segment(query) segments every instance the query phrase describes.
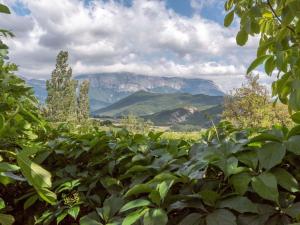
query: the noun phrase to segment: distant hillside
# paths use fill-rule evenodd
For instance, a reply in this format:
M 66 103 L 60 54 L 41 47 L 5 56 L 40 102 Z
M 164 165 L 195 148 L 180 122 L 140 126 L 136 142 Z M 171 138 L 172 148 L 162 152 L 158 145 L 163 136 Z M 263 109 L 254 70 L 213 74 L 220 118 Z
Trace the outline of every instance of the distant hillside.
M 192 107 L 177 108 L 175 109 L 162 111 L 151 115 L 144 116 L 143 118 L 147 120 L 151 120 L 155 125 L 160 126 L 169 126 L 188 125 L 199 126 L 203 128 L 210 127 L 212 126 L 212 120 L 215 124 L 220 120 L 223 109 L 222 105 L 218 105 L 204 110 L 200 110 L 196 108 Z
M 193 95 L 185 93 L 173 93 L 167 94 L 151 93 L 143 91 L 139 91 L 105 108 L 97 110 L 92 114 L 99 116 L 103 116 L 118 117 L 123 115 L 132 114 L 139 116 L 148 116 L 154 114 L 155 119 L 155 113 L 159 113 L 168 110 L 172 110 L 180 108 L 193 108 L 200 111 L 208 109 L 218 105 L 222 104 L 223 100 L 223 96 L 210 96 L 201 94 Z M 165 121 L 168 119 L 166 117 Z
M 223 96 L 224 94 L 217 86 L 215 83 L 209 80 L 196 78 L 194 79 L 171 77 L 157 77 L 127 73 L 98 73 L 100 74 L 84 75 L 77 76 L 76 79 L 81 80 L 90 79 L 90 93 L 91 111 L 94 111 L 98 109 L 103 108 L 116 102 L 136 92 L 141 90 L 156 93 L 178 93 L 201 94 L 216 96 Z M 37 97 L 43 102 L 47 95 L 45 87 L 45 81 L 39 80 L 27 80 L 28 84 L 34 87 Z

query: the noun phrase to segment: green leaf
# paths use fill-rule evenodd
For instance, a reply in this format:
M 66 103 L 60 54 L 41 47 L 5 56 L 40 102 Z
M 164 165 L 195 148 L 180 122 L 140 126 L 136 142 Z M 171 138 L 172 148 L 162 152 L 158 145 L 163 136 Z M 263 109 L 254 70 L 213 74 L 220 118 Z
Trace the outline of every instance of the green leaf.
M 0 197 L 0 210 L 5 208 L 5 204 L 4 200 Z
M 246 44 L 248 40 L 248 35 L 246 31 L 244 30 L 240 30 L 237 35 L 236 37 L 236 41 L 238 45 L 242 46 Z
M 5 162 L 0 162 L 0 172 L 12 172 L 17 171 L 21 168 L 19 166 Z
M 56 221 L 58 225 L 61 221 L 65 220 L 64 219 L 68 214 L 68 212 L 67 211 L 63 211 L 62 213 L 57 216 Z
M 294 203 L 293 205 L 286 209 L 283 209 L 283 212 L 295 219 L 299 218 L 300 216 L 300 202 L 296 202 L 298 203 Z
M 80 222 L 79 220 L 80 225 L 104 225 L 98 221 L 99 219 L 95 212 L 93 212 L 89 214 L 80 218 Z
M 203 215 L 199 213 L 192 213 L 188 215 L 182 220 L 181 221 L 179 224 L 180 225 L 201 225 L 202 223 L 201 224 L 201 219 Z
M 2 4 L 0 4 L 0 13 L 10 14 L 10 11 L 8 7 Z
M 125 217 L 125 218 L 122 223 L 122 225 L 129 225 L 133 224 L 143 216 L 148 210 L 149 209 L 140 209 L 142 210 L 138 210 L 134 212 L 133 212 Z
M 298 136 L 293 136 L 289 138 L 287 142 L 285 144 L 288 151 L 294 153 L 296 155 L 300 155 L 300 135 L 296 135 Z
M 265 72 L 269 75 L 271 75 L 274 70 L 276 66 L 275 62 L 273 58 L 274 57 L 270 57 L 266 60 L 265 65 Z
M 230 197 L 221 201 L 217 203 L 217 207 L 220 208 L 226 208 L 234 210 L 241 213 L 247 213 L 245 212 L 252 213 L 258 213 L 257 205 L 253 203 L 246 197 L 238 196 L 233 196 L 235 197 Z
M 232 11 L 228 13 L 225 17 L 224 22 L 224 26 L 226 27 L 230 26 L 233 21 L 234 17 L 234 10 L 232 10 Z
M 297 113 L 294 113 L 291 117 L 294 122 L 298 124 L 300 124 L 300 112 L 295 112 Z
M 24 209 L 25 210 L 34 204 L 38 199 L 38 194 L 37 196 L 36 194 L 28 198 L 25 202 L 23 207 Z
M 217 192 L 210 190 L 204 190 L 199 193 L 201 198 L 204 202 L 206 204 L 210 206 L 214 206 L 216 202 L 220 197 L 220 196 Z
M 252 186 L 255 192 L 261 197 L 265 199 L 273 201 L 278 202 L 279 192 L 278 194 L 277 183 L 276 177 L 272 174 L 268 172 L 265 172 L 256 177 L 252 178 Z
M 128 197 L 133 195 L 137 195 L 143 193 L 150 193 L 153 189 L 150 185 L 144 184 L 138 184 L 136 185 L 130 189 L 129 189 L 125 195 L 125 197 Z
M 150 205 L 151 203 L 150 201 L 143 199 L 136 199 L 138 200 L 134 200 L 127 203 L 120 209 L 120 212 L 122 212 L 132 209 L 139 207 L 142 207 Z
M 26 177 L 29 182 L 37 191 L 41 197 L 43 199 L 47 202 L 53 205 L 56 203 L 55 198 L 56 200 L 56 195 L 48 189 L 52 187 L 51 178 L 51 174 L 40 166 L 29 159 L 28 155 L 27 157 L 28 151 L 24 150 L 17 154 L 17 161 L 19 166 L 20 166 L 22 174 Z
M 268 55 L 264 55 L 262 56 L 261 56 L 257 58 L 252 62 L 247 70 L 247 74 L 249 74 L 251 72 L 260 65 L 264 63 L 265 61 L 266 60 L 270 58 L 272 56 Z
M 168 217 L 166 213 L 161 209 L 153 209 L 155 210 L 151 210 L 147 211 L 147 212 L 144 217 L 144 225 L 166 225 L 168 222 Z
M 163 201 L 167 194 L 173 183 L 173 181 L 169 182 L 163 181 L 163 182 L 157 185 L 157 189 L 160 195 L 160 199 Z
M 206 217 L 206 221 L 207 225 L 237 225 L 236 220 L 236 218 L 234 214 L 227 210 L 223 209 L 219 209 L 214 211 Z
M 286 153 L 286 149 L 284 145 L 280 143 L 272 142 L 271 142 L 262 146 L 260 150 L 259 148 L 257 153 L 261 168 L 262 167 L 268 170 L 281 163 Z
M 0 224 L 3 225 L 13 225 L 13 224 L 15 221 L 14 217 L 10 215 L 6 214 L 1 214 L 0 212 Z
M 78 215 L 80 211 L 80 207 L 78 206 L 73 207 L 68 209 L 68 214 L 73 218 L 75 219 L 73 220 L 76 220 Z
M 289 172 L 284 169 L 280 168 L 275 168 L 272 172 L 275 176 L 279 185 L 285 189 L 291 192 L 295 193 L 299 191 L 299 185 L 297 181 Z

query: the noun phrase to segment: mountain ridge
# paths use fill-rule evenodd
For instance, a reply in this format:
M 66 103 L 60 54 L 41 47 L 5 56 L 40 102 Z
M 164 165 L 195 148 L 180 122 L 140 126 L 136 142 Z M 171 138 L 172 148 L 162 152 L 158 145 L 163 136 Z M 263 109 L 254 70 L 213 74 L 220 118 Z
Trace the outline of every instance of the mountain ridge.
M 91 106 L 91 111 L 96 111 L 97 109 L 104 108 L 138 91 L 142 90 L 155 93 L 175 93 L 204 94 L 214 96 L 223 96 L 224 94 L 213 81 L 199 78 L 191 78 L 169 77 L 165 76 L 159 77 L 123 72 L 125 73 L 108 73 L 86 74 L 76 76 L 75 79 L 81 81 L 87 79 L 90 81 L 90 89 L 89 93 Z M 33 87 L 38 98 L 43 102 L 45 101 L 47 95 L 46 88 L 46 80 L 26 79 L 28 84 Z

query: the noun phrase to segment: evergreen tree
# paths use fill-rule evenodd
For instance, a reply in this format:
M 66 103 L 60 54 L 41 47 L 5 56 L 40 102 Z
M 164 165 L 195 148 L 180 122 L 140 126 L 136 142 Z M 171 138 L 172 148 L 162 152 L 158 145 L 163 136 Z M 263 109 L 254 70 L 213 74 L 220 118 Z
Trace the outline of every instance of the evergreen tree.
M 85 120 L 89 118 L 89 107 L 90 109 L 89 102 L 89 95 L 88 97 L 89 91 L 89 82 L 90 81 L 86 80 L 85 81 L 84 80 L 80 86 L 78 102 L 78 119 L 81 121 Z
M 56 62 L 56 67 L 52 73 L 51 79 L 47 81 L 47 88 L 48 96 L 46 100 L 47 108 L 48 112 L 47 113 L 48 118 L 53 121 L 68 121 L 77 119 L 76 110 L 77 105 L 76 96 L 77 81 L 71 79 L 72 77 L 72 70 L 67 63 L 68 57 L 68 52 L 64 51 L 60 51 L 57 57 Z

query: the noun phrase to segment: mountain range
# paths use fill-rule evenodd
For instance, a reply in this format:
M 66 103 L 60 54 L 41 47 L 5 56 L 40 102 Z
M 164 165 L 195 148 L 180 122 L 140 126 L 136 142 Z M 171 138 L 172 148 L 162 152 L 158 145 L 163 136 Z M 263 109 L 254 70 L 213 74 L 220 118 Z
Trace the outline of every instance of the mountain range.
M 224 94 L 215 83 L 209 80 L 197 78 L 189 79 L 191 78 L 165 77 L 158 77 L 128 73 L 97 73 L 99 74 L 79 75 L 74 78 L 80 81 L 88 79 L 90 82 L 90 89 L 89 93 L 91 110 L 93 112 L 97 110 L 108 106 L 136 92 L 141 90 L 154 93 L 187 93 L 195 95 L 196 94 L 202 94 L 214 96 L 223 96 Z M 41 103 L 45 101 L 47 94 L 46 89 L 45 80 L 27 79 L 28 84 L 33 87 L 36 95 L 40 99 Z

